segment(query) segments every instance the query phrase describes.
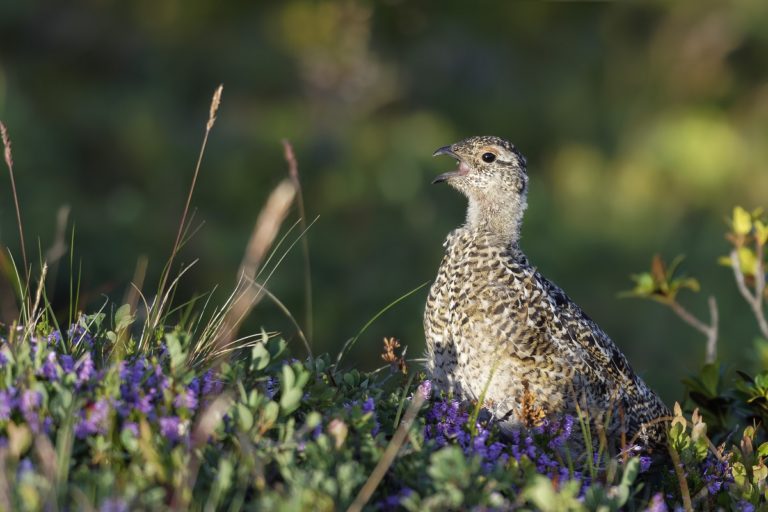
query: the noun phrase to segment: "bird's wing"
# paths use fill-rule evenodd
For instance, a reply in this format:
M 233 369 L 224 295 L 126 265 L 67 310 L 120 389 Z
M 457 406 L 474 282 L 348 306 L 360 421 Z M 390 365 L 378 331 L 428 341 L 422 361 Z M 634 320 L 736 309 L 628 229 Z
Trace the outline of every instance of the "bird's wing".
M 563 290 L 553 283 L 537 273 L 539 281 L 547 292 L 546 294 L 564 331 L 570 340 L 583 350 L 586 358 L 596 362 L 603 371 L 608 373 L 615 384 L 626 386 L 637 386 L 637 378 L 624 354 L 618 348 L 610 338 L 576 303 L 571 300 Z
M 624 355 L 594 321 L 590 318 L 558 287 L 530 267 L 521 275 L 519 269 L 512 269 L 507 273 L 508 277 L 489 289 L 489 293 L 498 298 L 496 302 L 505 304 L 504 310 L 498 309 L 497 313 L 519 319 L 523 318 L 528 321 L 518 323 L 515 337 L 507 338 L 517 344 L 522 337 L 537 337 L 540 341 L 554 350 L 564 358 L 568 357 L 583 366 L 582 372 L 589 381 L 602 383 L 609 389 L 630 391 L 637 383 L 637 379 Z M 491 322 L 497 324 L 502 321 L 494 314 Z

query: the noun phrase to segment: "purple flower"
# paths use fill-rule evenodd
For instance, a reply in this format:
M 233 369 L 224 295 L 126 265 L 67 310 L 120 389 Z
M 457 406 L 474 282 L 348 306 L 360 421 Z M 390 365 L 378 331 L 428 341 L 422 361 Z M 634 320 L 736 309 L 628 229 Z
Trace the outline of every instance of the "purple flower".
M 85 343 L 89 349 L 93 348 L 94 342 L 93 338 L 86 328 L 79 324 L 73 324 L 70 328 L 68 332 L 69 338 L 74 345 L 78 345 L 82 343 Z
M 90 353 L 86 353 L 84 357 L 77 362 L 74 369 L 76 373 L 76 384 L 78 388 L 83 386 L 85 384 L 95 375 L 95 367 Z
M 72 355 L 61 355 L 60 360 L 61 358 L 61 366 L 62 370 L 66 373 L 71 373 L 74 368 L 74 361 Z
M 127 430 L 131 432 L 132 433 L 134 437 L 138 437 L 139 433 L 139 428 L 137 423 L 133 422 L 126 422 L 123 426 L 123 430 Z
M 25 390 L 22 394 L 19 403 L 22 415 L 34 434 L 40 433 L 40 419 L 38 409 L 42 401 L 42 395 L 40 392 L 32 390 Z
M 0 368 L 4 368 L 8 361 L 8 360 L 7 356 L 2 352 L 0 352 Z
M 374 399 L 369 397 L 363 404 L 362 407 L 362 411 L 365 413 L 370 413 L 374 412 L 375 408 L 375 404 Z
M 218 393 L 222 389 L 223 385 L 221 381 L 217 379 L 213 369 L 209 369 L 203 376 L 202 393 L 203 396 L 208 395 L 214 393 Z
M 54 381 L 58 380 L 59 374 L 58 376 L 59 371 L 56 353 L 52 351 L 49 352 L 43 365 L 40 372 L 44 377 L 50 381 Z
M 24 457 L 19 463 L 17 470 L 17 477 L 22 478 L 25 474 L 30 473 L 34 471 L 33 465 L 31 461 L 28 457 Z
M 419 385 L 418 390 L 421 394 L 425 400 L 429 400 L 431 396 L 432 390 L 432 384 L 430 380 L 425 380 Z
M 127 503 L 123 499 L 119 498 L 109 498 L 102 503 L 99 509 L 100 512 L 127 512 L 129 509 Z
M 720 461 L 710 454 L 705 460 L 703 464 L 703 472 L 702 474 L 710 495 L 715 495 L 733 481 L 729 465 L 726 460 Z
M 110 405 L 108 399 L 102 398 L 93 404 L 86 407 L 81 413 L 80 421 L 75 427 L 75 433 L 77 437 L 81 439 L 94 434 L 104 435 L 108 432 Z
M 10 388 L 7 390 L 0 390 L 0 421 L 9 419 L 14 406 L 14 402 L 15 388 Z
M 61 331 L 55 330 L 52 332 L 47 336 L 47 340 L 49 344 L 53 345 L 57 345 L 62 341 L 62 337 L 60 332 Z
M 413 492 L 413 490 L 407 487 L 403 487 L 400 491 L 394 494 L 391 494 L 384 499 L 381 503 L 381 507 L 385 510 L 393 510 L 398 509 L 401 504 L 403 500 L 410 496 Z
M 575 420 L 573 416 L 567 415 L 558 420 L 550 421 L 546 430 L 546 434 L 551 437 L 548 446 L 553 449 L 558 449 L 563 447 L 572 434 L 573 425 Z
M 742 500 L 737 503 L 737 509 L 741 512 L 752 512 L 755 510 L 755 506 L 751 503 L 745 500 Z
M 175 397 L 174 402 L 174 406 L 177 408 L 184 408 L 188 409 L 192 411 L 197 407 L 198 402 L 197 397 L 194 391 L 190 389 L 186 389 Z
M 666 503 L 665 504 L 663 493 L 658 492 L 652 498 L 644 512 L 667 512 L 668 510 Z
M 162 435 L 172 441 L 179 441 L 183 435 L 185 430 L 185 426 L 177 416 L 171 416 L 167 417 L 159 418 L 160 430 Z
M 651 465 L 652 461 L 651 457 L 643 455 L 639 457 L 639 469 L 640 473 L 643 473 L 648 471 Z
M 265 391 L 266 395 L 270 400 L 274 398 L 278 392 L 279 386 L 279 381 L 273 377 L 269 377 L 265 384 Z M 208 394 L 205 392 L 204 390 L 204 394 Z

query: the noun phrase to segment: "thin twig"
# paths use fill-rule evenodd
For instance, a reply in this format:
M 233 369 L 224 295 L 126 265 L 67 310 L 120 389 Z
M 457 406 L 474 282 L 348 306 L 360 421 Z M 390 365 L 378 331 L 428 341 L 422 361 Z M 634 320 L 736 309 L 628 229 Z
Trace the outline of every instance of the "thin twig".
M 715 297 L 711 295 L 708 299 L 708 303 L 710 315 L 710 332 L 707 337 L 706 354 L 706 363 L 713 363 L 717 358 L 717 346 L 719 326 L 719 314 L 717 304 Z
M 360 512 L 368 502 L 391 465 L 394 461 L 400 449 L 406 440 L 410 428 L 426 398 L 422 392 L 419 390 L 414 393 L 414 398 L 407 410 L 401 423 L 387 446 L 382 456 L 364 484 L 355 499 L 347 510 L 347 512 Z
M 679 455 L 675 448 L 673 447 L 671 441 L 668 445 L 668 450 L 673 463 L 674 470 L 680 487 L 684 508 L 686 512 L 693 512 L 690 492 L 686 478 Z
M 709 296 L 708 301 L 710 316 L 710 325 L 706 324 L 692 314 L 674 299 L 669 300 L 665 302 L 681 319 L 706 336 L 707 340 L 706 349 L 706 363 L 713 363 L 717 355 L 717 345 L 719 317 L 715 297 Z
M 12 156 L 11 143 L 6 125 L 0 120 L 0 134 L 4 148 L 4 158 L 9 171 L 12 193 L 14 199 L 15 209 L 20 240 L 22 257 L 25 273 L 26 284 L 24 288 L 28 290 L 30 279 L 30 270 L 25 247 L 25 241 L 18 197 L 13 170 L 13 161 Z
M 737 250 L 733 249 L 730 255 L 735 280 L 740 293 L 751 308 L 757 321 L 758 325 L 763 337 L 768 339 L 768 324 L 762 308 L 762 296 L 765 285 L 765 276 L 759 277 L 758 275 L 764 272 L 763 265 L 759 261 L 756 276 L 756 292 L 760 292 L 755 295 L 749 290 L 740 266 L 740 262 Z M 758 250 L 758 251 L 762 259 L 762 251 Z
M 306 310 L 305 329 L 307 341 L 311 342 L 313 335 L 313 299 L 308 237 L 304 236 L 302 240 L 302 246 L 305 283 L 305 306 Z M 284 138 L 283 142 L 285 159 L 288 164 L 289 174 L 296 190 L 301 227 L 302 231 L 306 231 L 307 227 L 306 214 L 302 188 L 299 176 L 297 160 L 292 146 L 288 140 Z

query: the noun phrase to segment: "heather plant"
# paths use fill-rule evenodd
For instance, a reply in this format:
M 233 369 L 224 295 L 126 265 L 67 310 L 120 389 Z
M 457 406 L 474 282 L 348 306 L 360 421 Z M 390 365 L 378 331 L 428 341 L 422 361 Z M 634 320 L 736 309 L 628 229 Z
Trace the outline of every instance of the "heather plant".
M 203 154 L 199 157 L 171 255 L 152 299 L 133 292 L 124 304 L 107 302 L 96 312 L 80 313 L 74 276 L 68 315 L 57 315 L 45 292 L 46 263 L 35 274 L 24 251 L 13 275 L 20 312 L 18 322 L 0 328 L 0 510 L 238 510 L 242 509 L 289 510 L 585 510 L 754 509 L 766 506 L 768 444 L 764 427 L 768 414 L 768 372 L 730 374 L 717 359 L 718 317 L 716 300 L 710 297 L 710 320 L 707 324 L 689 313 L 677 297 L 684 290 L 699 291 L 699 280 L 679 275 L 680 258 L 668 265 L 656 256 L 650 272 L 637 274 L 631 295 L 661 301 L 706 337 L 706 363 L 700 373 L 684 380 L 687 397 L 668 420 L 668 453 L 648 455 L 627 440 L 616 454 L 611 451 L 597 417 L 546 415 L 529 392 L 523 398 L 518 428 L 502 432 L 480 399 L 472 404 L 434 391 L 418 360 L 406 358 L 407 344 L 391 337 L 383 340 L 382 367 L 370 372 L 341 361 L 373 321 L 422 287 L 410 291 L 383 308 L 350 339 L 338 355 L 312 353 L 311 337 L 267 287 L 271 275 L 312 224 L 297 222 L 302 231 L 283 247 L 293 227 L 272 247 L 293 200 L 301 195 L 296 160 L 288 143 L 284 144 L 291 177 L 276 188 L 257 221 L 232 294 L 218 307 L 197 299 L 178 307 L 177 286 L 188 266 L 172 276 L 173 263 L 192 230 L 187 215 Z M 728 223 L 732 252 L 726 261 L 764 336 L 766 222 L 762 212 L 736 208 Z M 262 298 L 270 298 L 290 319 L 303 346 L 291 346 L 282 335 L 264 330 L 245 336 L 238 334 L 242 320 Z M 206 126 L 205 141 L 213 126 L 222 91 L 217 89 Z M 8 131 L 2 126 L 6 164 L 13 175 Z M 24 248 L 19 200 L 15 198 L 20 237 Z M 311 304 L 308 298 L 305 325 L 311 325 Z M 307 245 L 302 243 L 308 277 Z

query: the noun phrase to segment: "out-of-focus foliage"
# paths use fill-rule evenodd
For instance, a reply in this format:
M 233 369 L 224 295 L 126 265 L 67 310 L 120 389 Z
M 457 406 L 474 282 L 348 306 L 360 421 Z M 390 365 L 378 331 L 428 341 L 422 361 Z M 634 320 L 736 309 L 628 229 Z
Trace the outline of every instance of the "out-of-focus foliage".
M 522 244 L 538 268 L 565 288 L 628 354 L 634 366 L 668 399 L 678 396 L 680 368 L 698 368 L 699 338 L 665 312 L 643 303 L 614 301 L 627 275 L 655 252 L 688 254 L 688 267 L 720 298 L 721 315 L 733 336 L 720 346 L 723 357 L 748 362 L 754 329 L 732 286 L 730 270 L 710 265 L 723 251 L 721 224 L 732 204 L 764 204 L 768 181 L 768 67 L 768 2 L 749 0 L 733 5 L 715 1 L 589 4 L 527 3 L 364 2 L 295 0 L 282 2 L 82 1 L 71 2 L 0 2 L 0 116 L 10 127 L 26 231 L 44 250 L 56 244 L 56 214 L 63 205 L 71 206 L 70 224 L 77 224 L 75 265 L 84 262 L 83 303 L 124 294 L 139 255 L 149 255 L 149 282 L 155 283 L 171 246 L 203 128 L 208 98 L 218 82 L 225 83 L 224 98 L 193 203 L 204 226 L 183 251 L 181 261 L 201 260 L 182 282 L 184 292 L 231 284 L 258 207 L 284 171 L 279 140 L 288 136 L 296 145 L 309 217 L 321 216 L 309 232 L 315 296 L 315 347 L 333 351 L 389 301 L 433 276 L 440 258 L 442 238 L 463 219 L 463 199 L 447 188 L 429 187 L 430 178 L 444 169 L 429 159 L 433 149 L 474 133 L 498 134 L 515 142 L 528 157 L 532 187 Z M 398 335 L 415 355 L 422 344 L 422 296 L 409 299 L 374 325 L 353 352 L 362 364 L 374 364 L 368 344 L 384 335 Z M 303 284 L 296 271 L 275 274 L 271 289 L 301 318 Z M 4 171 L 0 180 L 0 243 L 18 254 L 10 192 Z M 280 327 L 276 308 L 260 307 L 252 326 Z M 57 295 L 66 295 L 68 279 L 63 264 L 49 275 L 60 280 Z M 300 269 L 300 254 L 296 250 L 281 268 Z M 0 317 L 13 318 L 12 303 L 1 299 Z

